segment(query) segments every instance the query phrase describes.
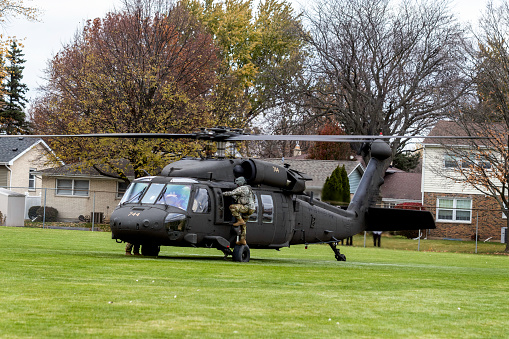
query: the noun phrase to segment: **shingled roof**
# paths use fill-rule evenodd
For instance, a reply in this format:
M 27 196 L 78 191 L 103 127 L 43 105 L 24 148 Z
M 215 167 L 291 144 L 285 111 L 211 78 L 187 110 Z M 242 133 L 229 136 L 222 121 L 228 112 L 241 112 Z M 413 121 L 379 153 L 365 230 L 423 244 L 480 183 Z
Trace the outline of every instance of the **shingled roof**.
M 13 161 L 22 155 L 33 147 L 38 143 L 42 143 L 45 145 L 42 139 L 34 138 L 26 138 L 22 136 L 17 137 L 10 137 L 0 138 L 0 164 L 12 164 Z
M 466 125 L 468 130 L 457 122 L 455 121 L 442 120 L 437 122 L 423 142 L 424 145 L 447 145 L 470 146 L 474 145 L 478 146 L 489 145 L 489 141 L 485 139 L 458 139 L 432 138 L 438 136 L 452 136 L 465 137 L 469 136 L 476 137 L 494 137 L 498 138 L 501 136 L 506 140 L 503 142 L 507 142 L 507 126 L 499 123 L 487 124 L 475 124 L 471 123 Z
M 399 170 L 393 170 L 395 171 L 387 170 L 384 179 L 384 184 L 380 187 L 381 195 L 384 199 L 413 200 L 422 200 L 421 187 L 421 181 L 422 173 L 410 173 Z
M 90 166 L 84 166 L 80 164 L 72 164 L 58 167 L 50 168 L 39 171 L 37 172 L 44 176 L 64 176 L 87 177 L 95 177 L 106 178 L 106 176 L 101 175 L 94 167 Z M 134 178 L 134 171 L 132 165 L 125 159 L 117 160 L 116 165 L 123 169 L 124 173 L 129 177 Z M 102 170 L 107 173 L 114 175 L 111 169 L 106 165 L 99 165 Z

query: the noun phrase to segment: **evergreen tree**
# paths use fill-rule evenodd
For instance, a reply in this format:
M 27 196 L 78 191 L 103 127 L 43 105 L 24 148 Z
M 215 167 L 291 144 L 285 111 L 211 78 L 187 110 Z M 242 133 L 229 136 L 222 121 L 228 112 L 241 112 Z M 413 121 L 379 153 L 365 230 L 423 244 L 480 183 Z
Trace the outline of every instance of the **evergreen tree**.
M 6 58 L 9 63 L 5 68 L 6 75 L 4 88 L 5 92 L 5 104 L 1 109 L 0 114 L 1 130 L 8 134 L 17 134 L 27 129 L 27 124 L 25 118 L 24 108 L 27 101 L 24 96 L 27 90 L 27 86 L 21 82 L 23 77 L 22 73 L 24 68 L 22 65 L 26 60 L 22 59 L 24 55 L 16 41 L 13 41 L 7 53 Z
M 350 201 L 350 188 L 348 176 L 344 165 L 343 165 L 340 170 L 340 174 L 342 181 L 343 188 L 342 191 L 342 197 L 341 201 L 345 203 L 349 203 Z
M 393 166 L 404 171 L 410 171 L 416 168 L 419 163 L 421 158 L 421 154 L 419 153 L 399 153 L 397 154 L 396 154 L 393 160 Z
M 322 200 L 325 201 L 337 202 L 348 203 L 350 200 L 350 190 L 348 178 L 344 165 L 341 167 L 337 166 L 335 170 L 332 173 L 330 177 L 327 177 L 322 190 Z
M 2 113 L 5 110 L 6 104 L 4 96 L 6 93 L 4 82 L 4 81 L 6 77 L 5 62 L 4 56 L 1 52 L 0 55 L 0 132 L 2 132 L 3 131 L 4 121 Z

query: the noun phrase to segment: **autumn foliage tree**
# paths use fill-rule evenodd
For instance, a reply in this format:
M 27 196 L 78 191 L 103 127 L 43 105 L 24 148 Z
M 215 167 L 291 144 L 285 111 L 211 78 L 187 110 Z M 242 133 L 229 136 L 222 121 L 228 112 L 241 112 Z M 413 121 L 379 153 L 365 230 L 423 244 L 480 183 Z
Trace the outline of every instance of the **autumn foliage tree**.
M 346 160 L 350 158 L 351 152 L 350 143 L 339 143 L 321 142 L 317 142 L 308 149 L 308 158 L 312 159 L 327 160 Z M 345 135 L 343 129 L 336 124 L 331 124 L 327 124 L 319 131 L 319 135 Z
M 212 92 L 213 101 L 211 111 L 217 123 L 235 127 L 246 127 L 256 117 L 284 104 L 286 88 L 295 81 L 296 75 L 302 72 L 305 58 L 304 41 L 301 33 L 303 29 L 300 16 L 295 13 L 290 3 L 284 0 L 263 0 L 258 3 L 258 8 L 254 9 L 252 0 L 190 0 L 184 1 L 194 16 L 208 27 L 220 52 L 220 64 L 217 74 L 217 81 Z
M 162 0 L 125 1 L 122 11 L 108 13 L 104 18 L 87 22 L 83 30 L 52 59 L 46 72 L 48 80 L 41 97 L 34 103 L 31 114 L 38 133 L 51 134 L 150 132 L 182 133 L 195 130 L 197 126 L 208 126 L 210 117 L 206 114 L 209 101 L 208 94 L 215 84 L 215 74 L 218 63 L 218 51 L 214 45 L 211 36 L 183 6 Z M 80 162 L 82 166 L 92 166 L 103 174 L 129 181 L 125 169 L 126 161 L 133 168 L 136 177 L 143 176 L 146 172 L 154 174 L 171 159 L 172 155 L 189 150 L 190 144 L 165 140 L 125 139 L 84 139 L 62 138 L 51 140 L 51 146 L 61 159 L 67 162 Z

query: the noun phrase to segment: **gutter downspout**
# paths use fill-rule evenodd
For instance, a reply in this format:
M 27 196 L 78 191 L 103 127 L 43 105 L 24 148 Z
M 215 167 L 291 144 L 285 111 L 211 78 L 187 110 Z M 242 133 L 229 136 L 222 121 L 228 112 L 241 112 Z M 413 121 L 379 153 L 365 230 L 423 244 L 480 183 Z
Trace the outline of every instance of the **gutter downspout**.
M 9 172 L 9 177 L 8 184 L 9 188 L 8 189 L 10 190 L 12 186 L 12 169 L 8 166 L 11 164 L 7 164 L 5 165 Z

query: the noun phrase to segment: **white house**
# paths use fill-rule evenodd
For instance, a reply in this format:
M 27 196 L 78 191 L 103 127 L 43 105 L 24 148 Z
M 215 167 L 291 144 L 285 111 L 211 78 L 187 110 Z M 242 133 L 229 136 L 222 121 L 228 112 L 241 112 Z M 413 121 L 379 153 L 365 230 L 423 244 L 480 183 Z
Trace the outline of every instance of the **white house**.
M 423 144 L 422 194 L 423 193 L 423 205 L 434 214 L 437 228 L 430 231 L 430 236 L 440 238 L 471 239 L 476 233 L 476 227 L 480 239 L 500 239 L 502 227 L 507 226 L 507 221 L 500 207 L 496 201 L 467 184 L 447 178 L 444 174 L 451 175 L 458 164 L 457 160 L 448 155 L 440 139 L 427 138 Z M 439 121 L 431 132 L 429 136 L 450 135 L 458 135 L 461 131 L 456 123 L 451 121 Z M 467 147 L 460 142 L 454 147 Z

